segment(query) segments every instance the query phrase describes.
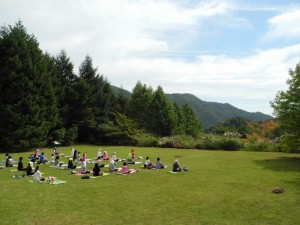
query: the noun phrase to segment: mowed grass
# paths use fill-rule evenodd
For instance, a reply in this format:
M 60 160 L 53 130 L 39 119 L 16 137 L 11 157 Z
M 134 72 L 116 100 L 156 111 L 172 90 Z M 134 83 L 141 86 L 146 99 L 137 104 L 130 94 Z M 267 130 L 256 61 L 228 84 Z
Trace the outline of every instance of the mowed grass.
M 158 155 L 164 164 L 168 165 L 168 169 L 158 170 L 150 170 L 141 169 L 139 165 L 129 165 L 130 168 L 140 169 L 140 172 L 124 176 L 114 174 L 94 179 L 83 180 L 79 177 L 70 174 L 71 171 L 49 168 L 49 165 L 41 165 L 40 169 L 46 176 L 51 175 L 68 182 L 58 185 L 41 184 L 28 182 L 33 178 L 12 179 L 12 176 L 21 172 L 12 172 L 7 168 L 0 170 L 0 184 L 1 188 L 0 197 L 0 224 L 63 224 L 90 224 L 117 225 L 121 224 L 142 225 L 193 224 L 264 225 L 285 225 L 300 224 L 300 155 L 296 154 L 257 152 L 241 152 L 190 150 L 151 148 L 134 148 L 137 156 L 149 156 L 153 163 Z M 60 153 L 70 154 L 72 147 L 76 147 L 82 153 L 86 153 L 88 158 L 96 158 L 98 146 L 80 146 L 63 147 L 59 148 Z M 125 158 L 133 147 L 107 147 L 101 146 L 102 150 L 107 150 L 110 156 L 115 151 L 120 158 Z M 171 169 L 173 161 L 177 158 L 181 167 L 186 166 L 190 171 L 185 173 L 171 174 L 165 172 Z M 282 194 L 274 194 L 270 192 L 273 187 L 282 187 L 286 191 Z M 12 154 L 14 159 L 24 155 L 24 165 L 30 152 Z M 41 149 L 49 157 L 53 149 Z M 89 169 L 92 169 L 93 165 L 88 163 Z M 63 161 L 67 162 L 67 158 L 61 157 Z

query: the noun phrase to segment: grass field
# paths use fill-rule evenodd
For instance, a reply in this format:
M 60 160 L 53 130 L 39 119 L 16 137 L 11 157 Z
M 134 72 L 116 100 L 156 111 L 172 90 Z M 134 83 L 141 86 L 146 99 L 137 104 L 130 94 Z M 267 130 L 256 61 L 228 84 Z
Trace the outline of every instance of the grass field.
M 148 148 L 134 148 L 137 156 L 141 155 L 145 159 L 148 155 L 153 163 L 158 155 L 163 163 L 167 164 L 169 168 L 161 170 L 141 170 L 140 172 L 124 176 L 114 174 L 93 179 L 84 180 L 79 177 L 70 174 L 68 170 L 64 170 L 49 168 L 49 164 L 39 166 L 45 177 L 51 175 L 68 182 L 60 185 L 50 185 L 46 183 L 34 183 L 28 182 L 33 178 L 12 179 L 12 176 L 21 172 L 12 172 L 7 168 L 0 170 L 0 200 L 0 224 L 41 224 L 45 225 L 52 224 L 72 225 L 76 224 L 127 225 L 165 225 L 169 224 L 184 225 L 202 224 L 235 225 L 265 225 L 292 225 L 300 224 L 300 154 L 295 154 L 260 152 L 238 152 Z M 130 151 L 131 147 L 102 147 L 102 150 L 107 150 L 110 156 L 114 150 L 119 158 L 125 158 Z M 170 169 L 175 158 L 177 158 L 181 167 L 186 166 L 190 172 L 173 174 L 165 173 Z M 96 158 L 98 146 L 75 146 L 82 153 L 87 153 L 87 158 Z M 270 192 L 273 187 L 283 187 L 285 191 L 283 194 L 274 194 Z M 19 156 L 24 156 L 24 165 L 26 165 L 28 153 L 11 154 L 16 161 Z M 71 147 L 59 148 L 60 152 L 70 156 Z M 53 149 L 42 149 L 49 158 Z M 131 168 L 140 168 L 141 165 L 132 165 Z M 60 158 L 67 163 L 67 158 Z M 88 164 L 92 170 L 93 164 Z

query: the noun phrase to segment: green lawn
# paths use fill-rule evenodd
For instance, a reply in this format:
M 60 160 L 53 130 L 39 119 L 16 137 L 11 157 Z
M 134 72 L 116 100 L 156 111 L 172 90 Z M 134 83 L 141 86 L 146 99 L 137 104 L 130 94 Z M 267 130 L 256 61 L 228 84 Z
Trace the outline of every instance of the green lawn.
M 7 168 L 0 170 L 0 200 L 0 224 L 44 224 L 59 224 L 66 225 L 70 224 L 137 225 L 197 224 L 260 225 L 285 225 L 300 224 L 300 154 L 241 152 L 166 149 L 156 148 L 135 148 L 136 156 L 149 156 L 153 163 L 158 155 L 164 164 L 169 164 L 169 168 L 161 170 L 141 170 L 140 172 L 125 176 L 113 174 L 95 179 L 84 180 L 64 170 L 49 168 L 49 165 L 41 165 L 41 172 L 57 177 L 68 182 L 60 185 L 41 184 L 28 182 L 33 178 L 12 179 L 12 176 L 21 172 L 12 172 Z M 107 150 L 110 156 L 114 150 L 118 157 L 125 158 L 132 148 L 128 147 L 103 147 L 102 150 Z M 179 160 L 180 166 L 186 166 L 190 172 L 174 174 L 165 173 L 170 170 L 175 157 Z M 75 146 L 79 151 L 87 153 L 87 158 L 96 158 L 98 146 L 82 146 Z M 286 191 L 282 194 L 271 194 L 272 187 L 283 187 Z M 28 164 L 26 158 L 30 153 L 17 153 L 12 155 L 15 160 L 20 156 L 24 156 L 24 164 Z M 71 147 L 60 147 L 60 152 L 70 156 Z M 49 158 L 53 149 L 42 149 Z M 139 168 L 141 165 L 132 165 L 131 168 Z M 67 158 L 60 158 L 67 163 Z M 93 164 L 88 164 L 91 170 Z

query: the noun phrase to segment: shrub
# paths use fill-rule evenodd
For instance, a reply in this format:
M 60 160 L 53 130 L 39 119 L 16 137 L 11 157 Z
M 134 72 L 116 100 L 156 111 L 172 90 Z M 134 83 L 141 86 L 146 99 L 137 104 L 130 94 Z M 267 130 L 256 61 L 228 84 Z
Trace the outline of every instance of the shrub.
M 235 138 L 236 139 L 230 138 L 223 138 L 220 144 L 221 144 L 221 149 L 226 150 L 230 150 L 235 151 L 239 150 L 242 146 L 242 144 L 239 139 Z
M 137 144 L 135 145 L 142 147 L 151 147 L 158 146 L 158 141 L 159 141 L 157 137 L 153 135 L 149 134 L 143 134 L 136 136 L 136 138 Z
M 179 148 L 190 149 L 194 148 L 195 142 L 193 137 L 192 136 L 184 135 L 175 135 L 177 136 L 167 137 L 160 138 L 159 142 L 159 146 L 161 147 L 168 148 Z

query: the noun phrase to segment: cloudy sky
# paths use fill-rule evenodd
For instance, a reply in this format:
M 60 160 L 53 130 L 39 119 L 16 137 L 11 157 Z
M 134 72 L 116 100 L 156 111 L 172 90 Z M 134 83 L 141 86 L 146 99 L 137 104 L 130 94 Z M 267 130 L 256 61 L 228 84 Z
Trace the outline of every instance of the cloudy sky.
M 289 77 L 288 70 L 293 69 L 300 60 L 300 1 L 295 0 L 145 0 L 39 0 L 0 0 L 0 20 L 1 26 L 13 25 L 20 19 L 29 33 L 35 35 L 39 42 L 42 50 L 55 56 L 64 48 L 74 64 L 77 72 L 78 68 L 87 54 L 93 58 L 94 67 L 98 67 L 98 72 L 106 77 L 111 84 L 131 91 L 138 80 L 154 89 L 160 84 L 166 93 L 190 93 L 205 101 L 228 103 L 238 108 L 251 112 L 259 111 L 271 115 L 272 111 L 269 102 L 273 100 L 277 92 L 287 88 L 286 81 Z

